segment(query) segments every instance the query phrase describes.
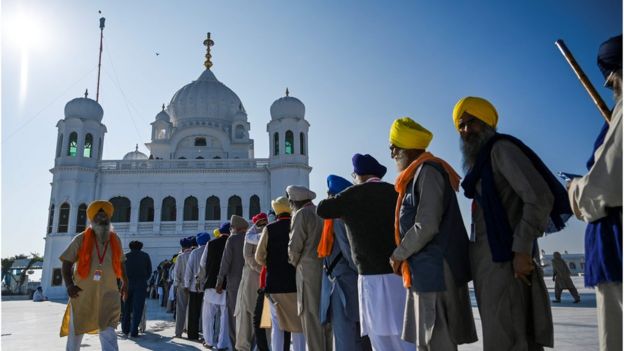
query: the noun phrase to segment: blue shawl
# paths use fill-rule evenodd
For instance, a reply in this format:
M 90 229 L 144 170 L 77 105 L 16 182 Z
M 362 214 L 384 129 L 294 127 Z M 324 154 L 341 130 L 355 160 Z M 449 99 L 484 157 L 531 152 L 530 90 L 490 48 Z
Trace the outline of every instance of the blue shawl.
M 554 203 L 550 214 L 548 226 L 545 232 L 552 233 L 563 229 L 567 220 L 572 214 L 566 190 L 536 154 L 527 146 L 518 139 L 509 135 L 496 133 L 480 150 L 475 163 L 466 176 L 461 184 L 466 197 L 476 200 L 483 210 L 489 244 L 492 256 L 494 262 L 504 262 L 513 259 L 512 245 L 513 241 L 513 231 L 509 223 L 506 212 L 496 190 L 491 160 L 491 152 L 494 144 L 500 140 L 508 140 L 518 147 L 529 159 L 537 171 L 541 174 L 554 196 Z M 476 194 L 476 185 L 481 179 L 481 194 Z
M 622 282 L 622 207 L 608 209 L 608 215 L 587 225 L 585 233 L 585 285 L 588 287 L 593 287 L 601 283 L 610 282 Z M 590 158 L 587 163 L 587 169 L 590 170 L 594 163 L 594 153 L 602 144 L 608 130 L 609 124 L 605 122 L 602 129 L 595 142 L 594 149 Z

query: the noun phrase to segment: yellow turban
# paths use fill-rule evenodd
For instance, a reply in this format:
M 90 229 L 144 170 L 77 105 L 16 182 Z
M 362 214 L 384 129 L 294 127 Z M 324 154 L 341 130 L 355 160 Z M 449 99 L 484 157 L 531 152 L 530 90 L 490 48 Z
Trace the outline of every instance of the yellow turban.
M 404 149 L 426 149 L 430 143 L 434 135 L 428 130 L 408 117 L 404 117 L 395 120 L 390 128 L 389 139 L 390 143 L 395 146 Z
M 213 234 L 215 238 L 218 238 L 221 234 L 219 228 L 215 228 L 217 229 L 214 229 Z
M 282 213 L 290 213 L 291 209 L 287 198 L 283 196 L 281 196 L 273 200 L 272 199 L 271 205 L 277 216 L 278 215 Z
M 113 205 L 109 201 L 101 200 L 97 200 L 90 203 L 87 209 L 87 218 L 92 222 L 96 214 L 101 210 L 102 210 L 108 215 L 109 219 L 113 217 L 112 216 L 114 211 Z
M 453 119 L 456 129 L 459 130 L 459 121 L 465 112 L 474 116 L 484 122 L 492 128 L 496 128 L 498 120 L 498 115 L 494 106 L 488 101 L 482 98 L 476 97 L 465 97 L 458 101 L 453 110 Z

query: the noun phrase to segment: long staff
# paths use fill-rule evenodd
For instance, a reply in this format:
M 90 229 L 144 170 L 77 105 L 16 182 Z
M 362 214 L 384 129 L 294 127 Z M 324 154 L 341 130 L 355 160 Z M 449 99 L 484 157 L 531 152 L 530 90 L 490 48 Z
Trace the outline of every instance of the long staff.
M 560 39 L 555 42 L 555 44 L 559 49 L 566 60 L 569 64 L 579 80 L 592 99 L 594 103 L 606 121 L 610 123 L 611 116 L 611 112 L 588 78 L 583 71 L 572 54 L 563 41 Z

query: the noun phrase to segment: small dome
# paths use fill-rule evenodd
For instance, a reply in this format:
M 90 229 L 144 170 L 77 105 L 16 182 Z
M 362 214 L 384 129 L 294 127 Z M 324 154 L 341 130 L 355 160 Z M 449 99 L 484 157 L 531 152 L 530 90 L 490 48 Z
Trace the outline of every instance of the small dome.
M 137 145 L 134 151 L 127 153 L 123 158 L 123 160 L 147 160 L 148 158 L 148 156 L 138 150 L 138 145 Z
M 169 114 L 165 111 L 165 107 L 163 103 L 162 110 L 162 111 L 157 114 L 155 118 L 155 120 L 159 121 L 160 120 L 167 122 L 170 122 L 170 118 Z
M 76 118 L 96 120 L 96 121 L 101 122 L 104 113 L 102 108 L 99 103 L 94 100 L 88 98 L 85 93 L 85 97 L 76 98 L 68 102 L 65 106 L 64 110 L 65 118 Z
M 300 100 L 295 97 L 289 96 L 288 88 L 286 91 L 286 96 L 280 98 L 273 103 L 270 108 L 270 111 L 272 119 L 277 119 L 290 117 L 291 118 L 305 118 L 305 106 Z

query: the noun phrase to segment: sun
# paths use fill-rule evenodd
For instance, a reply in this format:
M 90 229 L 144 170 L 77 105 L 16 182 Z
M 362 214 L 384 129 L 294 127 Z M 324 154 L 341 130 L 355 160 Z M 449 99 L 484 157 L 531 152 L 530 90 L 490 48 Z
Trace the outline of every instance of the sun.
M 11 42 L 11 44 L 23 51 L 36 51 L 46 44 L 46 32 L 43 27 L 43 23 L 38 19 L 36 14 L 20 10 L 13 14 L 7 14 L 5 25 L 3 29 L 5 31 L 6 39 Z

